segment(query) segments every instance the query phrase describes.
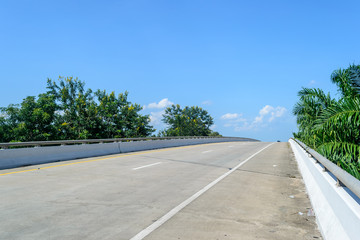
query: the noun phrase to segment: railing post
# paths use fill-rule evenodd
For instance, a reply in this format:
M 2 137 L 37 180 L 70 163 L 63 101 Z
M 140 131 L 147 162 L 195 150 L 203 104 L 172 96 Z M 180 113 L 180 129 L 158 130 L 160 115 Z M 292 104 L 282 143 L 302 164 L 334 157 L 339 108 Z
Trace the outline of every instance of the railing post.
M 338 179 L 337 178 L 336 186 L 339 187 L 347 187 Z

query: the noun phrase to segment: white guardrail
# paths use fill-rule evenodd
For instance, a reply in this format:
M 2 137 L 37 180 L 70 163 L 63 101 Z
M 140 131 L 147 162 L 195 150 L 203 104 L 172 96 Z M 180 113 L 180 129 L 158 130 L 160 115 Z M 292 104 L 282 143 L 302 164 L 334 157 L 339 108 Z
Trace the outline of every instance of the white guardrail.
M 232 137 L 166 137 L 164 138 L 154 137 L 148 138 L 127 138 L 105 139 L 76 140 L 58 141 L 19 142 L 13 143 L 0 143 L 0 169 L 5 169 L 24 166 L 46 163 L 83 158 L 122 153 L 155 149 L 200 144 L 221 142 L 242 141 L 259 141 L 257 140 L 248 138 Z
M 318 225 L 324 239 L 329 240 L 353 240 L 360 239 L 360 200 L 359 196 L 360 182 L 352 176 L 337 166 L 321 155 L 298 140 L 290 139 L 289 141 L 291 145 L 301 173 L 317 219 Z

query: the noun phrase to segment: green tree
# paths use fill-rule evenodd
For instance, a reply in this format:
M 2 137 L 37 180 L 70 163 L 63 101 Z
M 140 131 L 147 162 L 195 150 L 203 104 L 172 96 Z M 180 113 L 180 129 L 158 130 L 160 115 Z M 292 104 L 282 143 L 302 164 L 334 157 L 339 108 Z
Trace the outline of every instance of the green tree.
M 145 137 L 150 135 L 155 131 L 150 124 L 150 119 L 148 115 L 140 115 L 142 108 L 139 104 L 128 102 L 128 92 L 122 93 L 116 97 L 114 92 L 109 94 L 104 91 L 99 90 L 94 93 L 91 89 L 85 89 L 85 83 L 76 78 L 68 77 L 59 77 L 58 81 L 47 80 L 48 93 L 40 94 L 37 99 L 32 96 L 26 97 L 20 105 L 16 105 L 12 104 L 4 108 L 0 108 L 0 142 L 19 141 L 60 140 L 125 137 Z
M 53 123 L 55 115 L 56 107 L 54 96 L 50 94 L 40 94 L 37 99 L 33 96 L 29 96 L 24 99 L 20 106 L 13 104 L 1 109 L 4 116 L 1 117 L 0 122 L 0 127 L 4 133 L 2 141 L 34 141 L 49 140 L 53 138 L 55 131 Z
M 360 66 L 352 65 L 348 68 L 343 70 L 335 70 L 331 76 L 331 81 L 337 85 L 340 95 L 340 99 L 331 99 L 329 94 L 325 95 L 321 89 L 304 89 L 299 92 L 299 101 L 295 106 L 293 111 L 297 118 L 299 132 L 293 135 L 313 148 L 326 157 L 331 160 L 356 177 L 360 180 L 360 90 Z
M 106 91 L 102 91 L 98 90 L 95 94 L 97 96 L 99 104 L 98 111 L 99 116 L 101 119 L 101 124 L 102 132 L 106 138 L 139 137 L 145 137 L 150 135 L 155 131 L 151 125 L 150 127 L 150 119 L 148 115 L 144 115 L 144 116 L 139 113 L 143 108 L 137 104 L 133 104 L 127 100 L 128 92 L 120 93 L 117 98 L 114 92 L 107 94 Z
M 333 72 L 331 76 L 331 81 L 338 86 L 338 91 L 341 95 L 341 98 L 357 98 L 359 97 L 360 83 L 360 65 L 350 65 L 350 67 L 346 69 L 340 69 Z
M 323 155 L 337 163 L 355 176 L 360 179 L 360 164 L 359 160 L 360 156 L 360 98 L 344 98 L 334 104 L 330 107 L 324 110 L 323 114 L 316 120 L 316 128 L 318 132 L 318 136 L 316 145 L 316 149 Z
M 0 108 L 0 142 L 7 142 L 11 141 L 11 131 L 10 122 L 6 113 L 6 108 Z
M 162 121 L 169 126 L 167 129 L 161 132 L 161 135 L 168 136 L 209 136 L 212 132 L 210 129 L 211 125 L 213 125 L 213 119 L 207 111 L 197 106 L 190 107 L 186 106 L 183 110 L 179 105 L 173 105 L 170 107 L 166 108 L 163 117 Z
M 1 115 L 0 118 L 0 124 L 1 134 L 0 136 L 1 142 L 8 142 L 18 137 L 14 134 L 13 128 L 14 130 L 17 126 L 19 117 L 18 116 L 19 109 L 19 105 L 11 104 L 7 107 L 4 107 L 0 108 Z
M 97 90 L 94 94 L 91 89 L 85 89 L 85 83 L 75 78 L 64 78 L 60 77 L 57 83 L 48 79 L 48 85 L 49 93 L 53 94 L 59 103 L 60 113 L 57 117 L 57 124 L 59 131 L 59 137 L 66 139 L 106 138 L 135 137 L 143 137 L 148 136 L 155 131 L 150 124 L 150 119 L 148 115 L 143 116 L 139 112 L 143 109 L 140 105 L 131 103 L 127 98 L 128 92 L 122 93 L 116 96 L 114 91 L 109 94 L 105 91 Z
M 297 136 L 307 142 L 311 147 L 315 147 L 317 132 L 314 127 L 316 123 L 315 122 L 325 109 L 333 104 L 336 101 L 330 97 L 330 94 L 326 94 L 320 89 L 316 89 L 304 88 L 298 92 L 299 100 L 294 107 L 293 112 L 297 117 L 297 122 L 299 129 Z
M 59 77 L 58 83 L 49 79 L 47 82 L 48 93 L 52 94 L 56 99 L 58 103 L 59 109 L 57 116 L 56 123 L 55 123 L 58 129 L 58 139 L 84 139 L 96 137 L 96 133 L 99 133 L 98 124 L 100 120 L 97 116 L 96 102 L 94 102 L 91 89 L 85 90 L 85 83 L 76 78 L 68 77 Z
M 210 132 L 209 136 L 216 137 L 222 137 L 222 136 L 219 132 L 215 131 L 211 131 L 211 134 Z

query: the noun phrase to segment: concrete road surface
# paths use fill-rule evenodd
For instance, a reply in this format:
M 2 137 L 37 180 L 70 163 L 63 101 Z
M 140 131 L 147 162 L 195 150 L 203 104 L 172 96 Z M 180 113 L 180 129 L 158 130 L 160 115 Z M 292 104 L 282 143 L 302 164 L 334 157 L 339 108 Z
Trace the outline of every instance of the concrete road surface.
M 319 234 L 307 195 L 290 148 L 287 143 L 233 142 L 200 145 L 115 155 L 25 167 L 0 171 L 0 239 L 143 239 L 321 239 Z

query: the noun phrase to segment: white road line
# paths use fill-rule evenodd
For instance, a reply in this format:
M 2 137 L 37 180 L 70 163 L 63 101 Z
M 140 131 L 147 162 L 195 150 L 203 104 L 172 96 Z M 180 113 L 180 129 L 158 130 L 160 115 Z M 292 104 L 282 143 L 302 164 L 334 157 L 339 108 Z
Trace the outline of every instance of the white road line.
M 133 170 L 136 170 L 148 167 L 160 164 L 163 162 L 158 162 L 156 163 L 155 163 L 143 166 L 135 168 L 131 169 Z
M 205 151 L 201 152 L 204 153 L 202 154 L 212 152 L 214 150 L 207 150 L 209 151 Z
M 185 207 L 204 193 L 219 182 L 236 170 L 248 161 L 261 152 L 270 146 L 274 144 L 275 143 L 271 143 L 257 152 L 252 155 L 232 169 L 221 176 L 209 184 L 177 206 L 171 210 L 159 219 L 146 228 L 130 239 L 131 240 L 141 240 L 159 227 Z

